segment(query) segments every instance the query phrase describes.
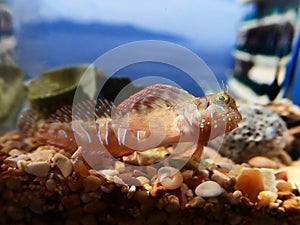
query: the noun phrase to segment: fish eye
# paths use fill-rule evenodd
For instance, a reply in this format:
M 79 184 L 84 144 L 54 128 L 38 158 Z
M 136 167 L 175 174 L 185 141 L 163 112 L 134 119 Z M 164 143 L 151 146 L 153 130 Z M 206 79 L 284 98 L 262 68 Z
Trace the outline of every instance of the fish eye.
M 229 102 L 229 98 L 226 94 L 222 94 L 217 97 L 217 101 L 221 103 L 226 104 Z
M 224 101 L 225 99 L 226 98 L 222 95 L 220 95 L 219 98 L 220 101 Z

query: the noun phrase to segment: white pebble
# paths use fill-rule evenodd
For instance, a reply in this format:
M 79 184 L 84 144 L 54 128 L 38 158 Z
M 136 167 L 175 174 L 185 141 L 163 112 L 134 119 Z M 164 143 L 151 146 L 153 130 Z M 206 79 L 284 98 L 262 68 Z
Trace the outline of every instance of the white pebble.
M 179 188 L 183 183 L 183 177 L 180 171 L 179 170 L 172 167 L 167 167 L 167 166 L 159 169 L 158 174 L 158 181 L 165 187 L 170 190 L 173 190 Z
M 195 190 L 196 195 L 203 197 L 211 198 L 212 197 L 216 197 L 223 193 L 223 189 L 221 187 L 217 182 L 211 181 L 207 181 L 198 185 Z
M 25 167 L 25 172 L 27 172 L 29 174 L 34 175 L 38 177 L 44 177 L 48 175 L 50 169 L 50 165 L 46 162 L 33 162 L 29 164 L 28 164 L 26 168 Z
M 69 176 L 73 170 L 73 166 L 70 159 L 69 159 L 64 155 L 60 153 L 56 153 L 53 158 L 53 163 L 58 167 L 62 174 L 65 178 Z

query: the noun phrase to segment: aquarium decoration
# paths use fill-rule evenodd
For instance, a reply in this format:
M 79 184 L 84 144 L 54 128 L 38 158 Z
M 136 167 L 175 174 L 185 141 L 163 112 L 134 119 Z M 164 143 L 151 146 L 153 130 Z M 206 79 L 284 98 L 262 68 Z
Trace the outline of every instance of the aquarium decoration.
M 256 1 L 252 0 L 243 0 L 244 6 L 249 9 L 247 14 L 241 24 L 238 33 L 236 48 L 234 55 L 235 59 L 231 76 L 229 79 L 229 86 L 233 95 L 242 99 L 253 102 L 267 103 L 275 99 L 289 96 L 293 87 L 293 82 L 296 71 L 295 68 L 298 60 L 299 42 L 299 4 L 297 0 L 289 0 L 285 1 L 279 0 Z

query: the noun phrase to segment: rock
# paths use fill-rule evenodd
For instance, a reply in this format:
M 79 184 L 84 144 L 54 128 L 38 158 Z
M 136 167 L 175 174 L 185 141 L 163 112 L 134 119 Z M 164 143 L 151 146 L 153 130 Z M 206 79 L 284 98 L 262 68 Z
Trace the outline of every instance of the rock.
M 167 195 L 168 205 L 166 207 L 166 211 L 169 213 L 174 213 L 180 209 L 180 203 L 178 197 L 174 195 L 169 195 L 168 197 Z
M 263 179 L 262 175 L 258 169 L 243 169 L 241 172 L 241 173 L 237 179 L 236 186 L 235 184 L 236 189 L 240 191 L 249 198 L 251 202 L 255 202 L 259 193 L 264 190 L 264 186 Z
M 250 199 L 251 202 L 256 202 L 257 200 L 257 196 L 258 196 L 260 192 L 265 190 L 275 192 L 277 191 L 276 187 L 274 171 L 270 169 L 261 169 L 247 168 L 243 168 L 240 173 L 240 174 L 237 178 L 236 184 L 235 186 L 237 190 L 239 190 Z
M 28 164 L 26 168 L 25 167 L 25 172 L 27 172 L 29 174 L 34 175 L 38 177 L 46 177 L 48 175 L 50 168 L 50 164 L 46 162 L 33 162 L 29 164 Z
M 270 204 L 275 202 L 276 201 L 278 196 L 277 193 L 270 191 L 264 191 L 260 192 L 257 198 L 258 198 L 259 202 L 258 204 L 265 207 L 270 205 Z
M 56 184 L 54 180 L 52 179 L 48 179 L 46 182 L 46 187 L 48 191 L 55 191 L 56 187 Z
M 87 177 L 83 179 L 83 185 L 85 189 L 85 191 L 95 191 L 101 187 L 101 185 L 103 182 L 101 179 L 93 175 L 91 175 L 87 176 Z
M 42 147 L 39 147 L 36 151 L 29 154 L 28 155 L 31 159 L 32 162 L 37 162 L 41 161 L 50 162 L 51 158 L 52 158 L 55 152 L 53 149 L 49 149 L 44 147 L 45 146 L 40 146 Z
M 196 195 L 199 196 L 206 198 L 209 198 L 216 197 L 222 194 L 224 190 L 221 187 L 217 182 L 213 181 L 205 181 L 197 186 L 195 190 Z
M 212 177 L 211 175 L 211 180 L 216 181 L 220 186 L 225 187 L 225 186 L 227 187 L 230 182 L 230 177 L 229 177 L 226 175 L 222 173 L 217 170 L 214 170 L 213 173 Z
M 278 192 L 291 192 L 292 190 L 292 184 L 288 182 L 284 181 L 279 181 L 276 186 L 278 190 Z
M 56 165 L 58 167 L 62 174 L 65 178 L 69 176 L 73 170 L 73 166 L 71 160 L 64 155 L 60 153 L 56 153 L 53 158 L 52 160 L 55 166 Z
M 183 177 L 180 171 L 172 167 L 166 167 L 168 166 L 164 167 L 163 167 L 158 170 L 158 181 L 166 188 L 170 190 L 173 190 L 179 188 L 183 183 Z
M 243 117 L 242 121 L 239 123 L 239 127 L 224 136 L 224 138 L 217 138 L 213 141 L 214 145 L 220 146 L 220 154 L 232 160 L 237 163 L 247 162 L 251 158 L 255 156 L 266 156 L 271 158 L 279 156 L 281 150 L 286 146 L 287 142 L 288 130 L 285 123 L 278 114 L 258 105 L 240 104 L 239 109 Z
M 248 164 L 253 167 L 260 168 L 269 168 L 274 169 L 278 168 L 278 164 L 273 160 L 270 159 L 266 157 L 261 156 L 257 156 L 252 158 L 248 161 Z
M 203 207 L 205 202 L 205 200 L 200 196 L 196 196 L 193 198 L 185 204 L 185 207 L 188 208 L 196 208 Z

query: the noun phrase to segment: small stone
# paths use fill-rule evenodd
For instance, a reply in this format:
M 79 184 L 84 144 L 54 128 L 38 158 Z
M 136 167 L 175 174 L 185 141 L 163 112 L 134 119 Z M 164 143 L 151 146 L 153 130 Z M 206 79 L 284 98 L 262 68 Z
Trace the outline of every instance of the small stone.
M 195 190 L 196 195 L 206 198 L 216 197 L 222 194 L 223 193 L 223 189 L 222 188 L 217 182 L 213 181 L 207 181 L 198 185 Z
M 143 176 L 140 176 L 136 178 L 141 184 L 141 185 L 148 184 L 150 183 L 148 182 L 150 182 L 148 178 Z
M 292 190 L 292 184 L 288 182 L 284 181 L 279 181 L 276 186 L 278 190 L 278 192 L 284 192 L 288 191 L 286 192 L 291 192 Z
M 248 164 L 253 167 L 260 168 L 269 168 L 274 169 L 278 168 L 278 166 L 276 162 L 268 158 L 261 156 L 257 156 L 252 158 L 248 161 Z
M 48 191 L 55 191 L 56 187 L 56 184 L 54 180 L 52 179 L 48 179 L 46 182 L 46 187 Z
M 229 177 L 226 175 L 222 173 L 217 170 L 215 170 L 214 169 L 213 174 L 211 177 L 212 180 L 217 182 L 220 186 L 225 187 L 225 186 L 227 187 L 230 182 L 230 177 Z
M 277 191 L 274 172 L 272 169 L 263 168 L 259 169 L 253 168 L 243 168 L 240 174 L 237 178 L 236 184 L 235 186 L 237 190 L 239 190 L 250 199 L 251 202 L 255 202 L 257 199 L 258 194 L 262 191 L 268 191 L 277 192 Z
M 102 175 L 107 179 L 111 181 L 115 180 L 114 179 L 113 177 L 119 175 L 119 171 L 118 171 L 114 169 L 107 169 L 99 171 L 101 175 Z
M 166 207 L 166 211 L 169 213 L 174 213 L 180 209 L 180 205 L 178 197 L 174 195 L 169 195 L 168 197 L 167 195 L 168 205 Z
M 38 162 L 43 161 L 50 162 L 50 160 L 53 156 L 55 152 L 54 150 L 50 149 L 51 150 L 47 149 L 44 149 L 44 146 L 42 146 L 40 147 L 33 152 L 29 154 L 29 158 L 30 157 L 32 162 Z
M 85 177 L 89 175 L 89 170 L 82 160 L 78 158 L 75 158 L 71 160 L 74 167 L 74 171 L 77 173 L 78 173 L 83 177 Z
M 18 156 L 22 154 L 23 154 L 23 152 L 17 149 L 12 149 L 9 153 L 8 155 L 11 156 Z
M 5 159 L 4 162 L 5 164 L 10 166 L 15 167 L 17 166 L 18 162 L 22 160 L 24 162 L 28 162 L 26 161 L 30 162 L 30 156 L 29 158 L 28 154 L 20 154 L 22 155 L 15 156 L 11 156 Z
M 38 177 L 46 177 L 48 175 L 50 168 L 50 167 L 49 163 L 45 162 L 33 162 L 29 164 L 28 164 L 26 168 L 25 167 L 25 172 L 27 172 L 29 174 L 34 175 Z
M 69 176 L 73 170 L 73 166 L 70 159 L 68 158 L 64 155 L 60 153 L 56 153 L 52 159 L 55 166 L 56 165 L 58 167 L 62 174 L 65 178 Z
M 203 207 L 205 202 L 205 200 L 200 196 L 196 196 L 193 198 L 185 204 L 185 208 L 196 208 Z
M 130 199 L 133 197 L 136 191 L 136 186 L 132 185 L 133 186 L 130 186 L 129 190 L 128 188 L 127 198 Z
M 102 180 L 97 177 L 93 175 L 91 175 L 87 176 L 87 177 L 83 179 L 83 185 L 85 189 L 85 191 L 95 191 L 101 187 L 102 181 Z
M 265 207 L 270 205 L 270 203 L 274 203 L 277 199 L 278 195 L 274 192 L 268 191 L 263 191 L 261 192 L 260 192 L 257 198 L 259 199 L 259 204 L 260 206 L 264 206 Z
M 281 180 L 288 181 L 288 175 L 287 171 L 278 171 L 280 172 L 276 172 L 275 176 L 277 180 Z
M 241 191 L 237 190 L 232 193 L 228 193 L 227 195 L 228 197 L 228 201 L 233 205 L 237 205 L 241 203 L 241 200 L 242 196 L 243 196 Z
M 172 167 L 165 166 L 167 167 L 163 167 L 158 170 L 158 181 L 166 188 L 170 190 L 174 190 L 180 187 L 183 183 L 183 177 L 180 171 Z
M 300 205 L 299 201 L 298 201 L 294 198 L 292 199 L 288 199 L 284 201 L 283 201 L 282 205 L 284 209 L 289 210 L 296 210 L 300 212 Z
M 115 166 L 115 170 L 119 171 L 120 172 L 124 172 L 125 170 L 125 163 L 124 163 L 120 161 L 116 161 L 115 164 L 114 168 Z
M 264 186 L 263 179 L 262 175 L 258 169 L 248 169 L 244 168 L 241 172 L 237 179 L 236 186 L 235 184 L 236 189 L 240 191 L 249 198 L 251 202 L 255 202 L 259 193 L 264 190 Z

